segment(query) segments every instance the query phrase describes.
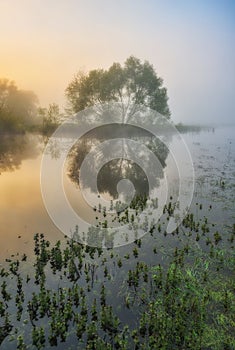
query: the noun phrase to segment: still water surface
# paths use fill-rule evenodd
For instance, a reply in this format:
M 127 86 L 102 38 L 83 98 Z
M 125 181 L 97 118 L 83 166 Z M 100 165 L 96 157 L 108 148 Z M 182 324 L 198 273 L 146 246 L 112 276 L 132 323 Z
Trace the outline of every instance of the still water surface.
M 49 240 L 54 241 L 62 239 L 63 235 L 55 226 L 47 213 L 42 200 L 40 185 L 40 168 L 44 144 L 43 137 L 35 135 L 26 135 L 24 136 L 17 136 L 1 137 L 0 142 L 0 261 L 14 254 L 32 253 L 33 237 L 36 232 L 44 233 Z M 218 227 L 226 226 L 231 227 L 235 222 L 235 201 L 234 197 L 235 183 L 235 127 L 223 127 L 212 130 L 204 130 L 199 133 L 185 133 L 183 137 L 191 153 L 195 172 L 195 188 L 191 210 L 199 210 L 195 203 L 202 203 L 204 208 L 213 207 L 210 219 L 217 223 Z M 64 183 L 67 195 L 72 206 L 83 218 L 93 223 L 94 212 L 83 200 L 78 186 L 67 176 Z M 175 168 L 169 153 L 163 175 L 167 176 L 170 187 L 176 180 Z M 178 137 L 174 136 L 171 142 L 171 147 L 177 147 Z M 159 191 L 161 188 L 161 181 L 159 181 Z

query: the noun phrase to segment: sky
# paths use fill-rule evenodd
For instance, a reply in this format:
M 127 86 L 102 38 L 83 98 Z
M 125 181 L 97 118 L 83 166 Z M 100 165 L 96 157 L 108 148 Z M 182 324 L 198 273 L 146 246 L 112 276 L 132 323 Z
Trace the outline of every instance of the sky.
M 174 1 L 142 0 L 6 0 L 0 0 L 0 78 L 7 78 L 15 81 L 19 88 L 33 91 L 37 94 L 41 106 L 46 106 L 50 103 L 57 103 L 63 108 L 66 104 L 64 92 L 69 83 L 79 70 L 87 71 L 98 68 L 107 68 L 114 62 L 123 63 L 131 54 L 143 60 L 148 60 L 154 67 L 157 73 L 163 80 L 168 91 L 169 103 L 173 121 L 187 123 L 235 123 L 235 0 L 178 0 Z

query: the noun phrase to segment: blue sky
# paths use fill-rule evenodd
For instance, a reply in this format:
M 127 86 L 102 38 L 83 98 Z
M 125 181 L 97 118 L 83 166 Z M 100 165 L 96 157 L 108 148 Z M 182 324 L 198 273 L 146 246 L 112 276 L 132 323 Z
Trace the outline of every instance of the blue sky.
M 22 89 L 32 89 L 38 95 L 41 105 L 47 105 L 52 101 L 64 105 L 64 90 L 78 70 L 88 71 L 95 68 L 108 68 L 114 61 L 123 63 L 129 55 L 134 55 L 153 64 L 159 76 L 163 78 L 164 84 L 168 89 L 169 103 L 173 120 L 191 123 L 235 122 L 235 1 L 192 1 L 92 0 L 56 0 L 45 1 L 33 0 L 0 0 L 0 76 L 15 80 Z

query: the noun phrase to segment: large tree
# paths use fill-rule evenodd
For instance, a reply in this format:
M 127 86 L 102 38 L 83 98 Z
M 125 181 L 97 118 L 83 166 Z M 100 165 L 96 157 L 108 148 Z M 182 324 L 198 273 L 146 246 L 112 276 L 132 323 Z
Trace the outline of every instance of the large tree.
M 109 125 L 104 126 L 100 129 L 97 127 L 93 133 L 85 136 L 74 146 L 69 158 L 69 173 L 71 180 L 79 184 L 80 174 L 80 167 L 86 155 L 97 144 L 108 138 L 128 138 L 138 138 L 138 142 L 144 142 L 158 157 L 163 167 L 165 166 L 165 161 L 168 151 L 162 142 L 156 138 L 152 139 L 152 134 L 143 129 L 128 125 L 125 121 L 137 111 L 143 105 L 162 114 L 167 118 L 171 117 L 167 101 L 168 100 L 166 88 L 163 87 L 163 80 L 158 77 L 152 65 L 148 61 L 143 62 L 132 56 L 125 61 L 123 67 L 119 63 L 115 63 L 107 70 L 99 69 L 90 71 L 88 74 L 81 73 L 77 74 L 68 86 L 66 90 L 66 94 L 69 102 L 70 112 L 75 113 L 83 110 L 88 107 L 96 106 L 108 102 L 117 102 L 122 106 L 121 113 L 123 125 L 114 128 Z M 138 194 L 148 193 L 148 186 L 146 183 L 146 175 L 135 163 L 126 160 L 123 143 L 123 157 L 109 162 L 101 169 L 98 184 L 99 192 L 107 192 L 112 196 L 117 198 L 117 184 L 121 178 L 129 178 L 134 184 L 137 195 Z M 83 185 L 89 187 L 90 181 L 89 174 L 94 177 L 93 164 L 89 164 L 90 170 Z M 156 176 L 156 188 L 162 175 L 160 171 Z M 154 171 L 149 164 L 149 173 Z M 102 113 L 102 108 L 97 110 Z
M 35 122 L 35 118 L 37 109 L 37 98 L 35 94 L 31 91 L 19 90 L 15 83 L 6 79 L 0 79 L 0 131 L 22 131 Z
M 74 113 L 78 112 L 97 103 L 103 103 L 109 101 L 116 101 L 122 103 L 126 108 L 131 105 L 143 105 L 157 111 L 169 119 L 170 113 L 167 101 L 168 101 L 167 92 L 166 88 L 163 85 L 163 80 L 158 77 L 153 67 L 148 61 L 142 62 L 137 58 L 131 55 L 121 67 L 120 63 L 115 63 L 107 70 L 100 69 L 92 70 L 87 74 L 79 72 L 70 83 L 66 90 L 66 94 L 69 104 L 70 111 Z

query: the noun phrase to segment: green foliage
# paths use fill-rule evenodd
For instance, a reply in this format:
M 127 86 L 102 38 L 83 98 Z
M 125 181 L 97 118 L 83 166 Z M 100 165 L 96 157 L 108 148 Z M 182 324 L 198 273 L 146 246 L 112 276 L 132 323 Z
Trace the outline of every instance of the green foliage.
M 25 349 L 29 348 L 42 349 L 52 347 L 78 349 L 178 349 L 233 349 L 235 345 L 233 333 L 235 325 L 235 293 L 234 274 L 235 260 L 232 248 L 233 241 L 229 239 L 227 248 L 223 247 L 224 237 L 215 232 L 205 216 L 197 222 L 194 214 L 188 213 L 178 231 L 172 234 L 174 245 L 170 247 L 171 237 L 165 234 L 165 218 L 161 222 L 161 230 L 154 227 L 148 239 L 138 239 L 130 246 L 123 249 L 107 250 L 81 245 L 73 240 L 59 241 L 53 245 L 41 234 L 34 235 L 34 263 L 31 269 L 27 268 L 28 260 L 24 256 L 15 261 L 8 259 L 7 267 L 1 269 L 0 302 L 0 341 L 3 349 Z M 172 201 L 165 207 L 165 216 L 172 215 L 175 205 Z M 134 210 L 145 203 L 139 199 L 132 202 L 131 206 Z M 151 254 L 152 243 L 156 238 L 157 249 Z M 196 238 L 198 235 L 204 250 L 200 248 Z M 205 244 L 208 238 L 205 234 L 212 238 L 209 244 Z M 235 235 L 233 226 L 231 235 Z
M 157 111 L 167 117 L 169 117 L 170 113 L 167 102 L 168 98 L 166 88 L 162 87 L 163 80 L 158 77 L 152 65 L 146 61 L 143 63 L 137 58 L 131 55 L 125 62 L 123 68 L 119 63 L 115 63 L 107 70 L 99 69 L 90 71 L 88 74 L 78 73 L 68 86 L 66 90 L 66 94 L 71 112 L 75 113 L 95 104 L 110 101 L 120 102 L 123 106 L 124 110 L 135 108 L 136 105 L 143 105 Z
M 33 126 L 36 122 L 36 116 L 37 98 L 35 94 L 30 91 L 26 91 L 18 89 L 14 82 L 6 79 L 0 79 L 0 133 L 11 132 L 23 132 Z
M 59 108 L 59 107 L 57 104 L 53 103 L 54 104 L 50 104 L 48 108 L 41 108 L 43 107 L 38 108 L 38 114 L 40 118 L 41 121 L 42 119 L 42 126 L 41 130 L 43 134 L 48 135 L 49 135 L 54 132 L 56 128 L 57 128 L 61 121 L 61 114 Z

